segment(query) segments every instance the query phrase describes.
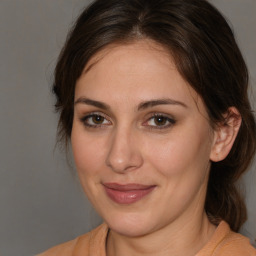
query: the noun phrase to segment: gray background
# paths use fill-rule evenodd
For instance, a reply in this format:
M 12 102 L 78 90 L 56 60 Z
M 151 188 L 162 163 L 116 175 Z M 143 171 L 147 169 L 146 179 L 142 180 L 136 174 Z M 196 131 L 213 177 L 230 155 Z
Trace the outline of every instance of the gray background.
M 71 239 L 80 234 L 84 233 L 98 224 L 100 220 L 89 205 L 78 183 L 74 168 L 68 166 L 65 158 L 65 154 L 55 147 L 55 141 L 57 118 L 53 110 L 54 99 L 50 92 L 53 67 L 70 25 L 80 11 L 89 1 L 78 0 L 0 0 L 0 100 L 0 256 L 25 256 L 34 255 L 54 245 Z M 244 54 L 250 70 L 252 87 L 256 88 L 256 0 L 211 0 L 217 6 L 232 23 L 240 46 Z M 254 166 L 245 178 L 249 218 L 242 231 L 255 240 L 256 234 L 256 174 Z M 250 93 L 253 101 L 256 89 L 252 89 Z

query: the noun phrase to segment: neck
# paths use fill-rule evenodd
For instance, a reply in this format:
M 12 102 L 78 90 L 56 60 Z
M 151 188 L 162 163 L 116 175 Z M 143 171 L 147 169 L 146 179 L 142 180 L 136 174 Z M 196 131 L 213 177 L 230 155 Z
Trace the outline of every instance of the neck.
M 204 213 L 199 216 L 197 212 L 190 216 L 187 222 L 184 222 L 184 219 L 177 220 L 169 225 L 150 234 L 139 237 L 129 237 L 123 236 L 111 230 L 108 237 L 107 244 L 107 256 L 115 256 L 119 255 L 126 256 L 130 255 L 137 256 L 141 256 L 145 255 L 149 256 L 153 255 L 164 256 L 168 255 L 179 256 L 193 256 L 207 243 L 213 234 L 216 227 L 210 223 L 205 213 Z

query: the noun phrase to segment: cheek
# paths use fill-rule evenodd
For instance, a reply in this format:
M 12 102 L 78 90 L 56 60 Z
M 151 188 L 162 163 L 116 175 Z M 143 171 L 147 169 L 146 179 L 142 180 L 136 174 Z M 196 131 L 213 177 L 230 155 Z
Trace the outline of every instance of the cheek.
M 147 158 L 154 170 L 158 171 L 158 175 L 157 177 L 163 191 L 161 199 L 163 203 L 163 210 L 167 202 L 170 207 L 168 208 L 170 216 L 176 208 L 178 214 L 180 209 L 184 209 L 196 196 L 200 194 L 199 202 L 203 202 L 206 191 L 210 164 L 209 158 L 210 148 L 208 133 L 201 133 L 203 136 L 192 136 L 193 132 L 183 135 L 186 133 L 178 134 L 159 144 L 155 143 L 151 149 L 147 151 Z
M 199 172 L 203 173 L 207 168 L 209 164 L 211 147 L 211 142 L 210 135 L 208 130 L 201 130 L 199 133 L 195 132 L 199 130 L 191 128 L 190 130 L 184 131 L 181 130 L 171 136 L 165 140 L 159 141 L 160 142 L 155 141 L 152 147 L 147 146 L 147 158 L 155 168 L 157 170 L 162 173 L 163 176 L 177 177 L 187 175 L 194 175 Z
M 105 147 L 103 145 L 104 141 L 88 136 L 83 132 L 79 131 L 79 129 L 75 127 L 73 127 L 71 138 L 72 149 L 75 162 L 77 171 L 80 177 L 81 176 L 85 176 L 96 175 L 102 168 L 102 160 L 104 163 L 104 153 L 102 149 Z
M 71 141 L 74 158 L 75 163 L 80 182 L 83 189 L 88 198 L 93 205 L 97 205 L 97 201 L 95 201 L 99 192 L 99 184 L 101 184 L 102 179 L 102 175 L 104 172 L 104 168 L 103 164 L 105 163 L 104 154 L 103 150 L 104 148 L 103 144 L 105 140 L 93 138 L 85 133 L 80 131 L 74 127 L 71 136 Z

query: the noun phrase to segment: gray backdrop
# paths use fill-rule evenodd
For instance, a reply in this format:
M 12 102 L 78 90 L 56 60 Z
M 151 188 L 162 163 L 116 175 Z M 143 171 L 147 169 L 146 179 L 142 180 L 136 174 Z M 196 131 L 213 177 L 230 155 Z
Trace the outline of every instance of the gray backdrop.
M 87 231 L 97 225 L 100 221 L 86 200 L 79 185 L 74 170 L 67 165 L 64 153 L 55 148 L 55 141 L 57 118 L 53 110 L 53 97 L 50 92 L 53 67 L 70 25 L 80 11 L 90 1 L 78 0 L 0 0 L 0 55 L 1 59 L 0 78 L 0 256 L 25 256 L 34 255 L 54 245 L 71 239 Z M 239 42 L 250 70 L 252 87 L 256 88 L 256 0 L 212 0 L 213 4 L 220 8 L 233 25 Z M 256 234 L 256 174 L 254 167 L 245 177 L 249 218 L 242 231 L 255 240 Z

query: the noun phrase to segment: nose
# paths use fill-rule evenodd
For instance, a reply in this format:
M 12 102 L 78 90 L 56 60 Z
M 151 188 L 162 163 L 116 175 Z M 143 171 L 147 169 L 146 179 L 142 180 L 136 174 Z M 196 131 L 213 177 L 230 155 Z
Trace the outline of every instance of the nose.
M 140 147 L 138 142 L 138 138 L 130 131 L 120 130 L 115 131 L 112 135 L 109 149 L 108 154 L 106 160 L 106 165 L 114 171 L 118 173 L 124 173 L 128 171 L 138 169 L 143 163 L 143 159 L 140 151 Z

